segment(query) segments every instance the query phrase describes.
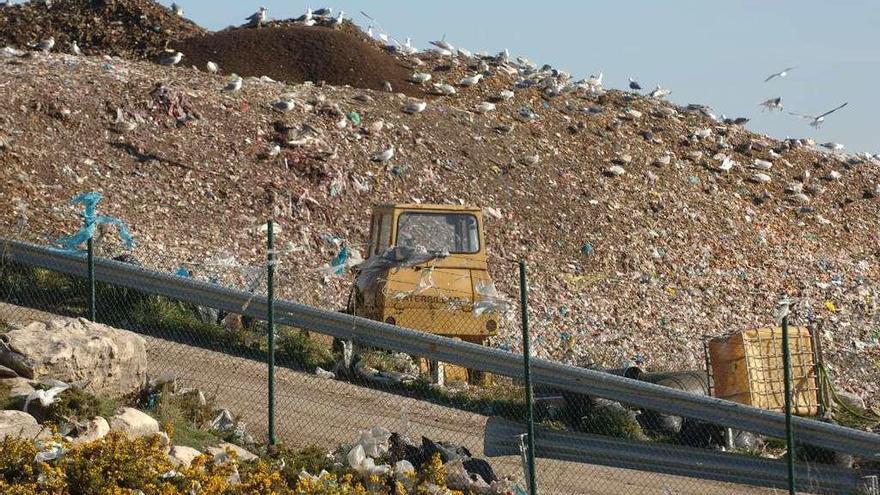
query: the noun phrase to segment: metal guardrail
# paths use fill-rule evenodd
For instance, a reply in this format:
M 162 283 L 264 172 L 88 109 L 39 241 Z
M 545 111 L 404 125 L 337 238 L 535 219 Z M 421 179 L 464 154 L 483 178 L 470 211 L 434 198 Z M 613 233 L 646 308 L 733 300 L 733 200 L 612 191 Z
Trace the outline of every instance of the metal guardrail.
M 682 446 L 661 444 L 572 432 L 563 432 L 539 428 L 536 434 L 536 456 L 542 458 L 622 468 L 773 488 L 785 489 L 788 485 L 786 461 Z M 862 484 L 861 478 L 854 471 L 831 466 L 796 463 L 796 476 L 803 484 L 804 492 L 848 495 L 859 491 Z M 525 430 L 526 426 L 498 418 L 490 418 L 487 424 L 483 452 L 489 457 L 518 455 L 520 450 L 519 437 Z
M 580 393 L 604 398 L 660 412 L 698 419 L 712 423 L 776 437 L 785 436 L 785 420 L 781 414 L 711 397 L 700 396 L 644 382 L 535 358 L 532 362 L 532 377 L 534 382 Z M 324 310 L 288 301 L 279 300 L 275 302 L 276 322 L 344 339 L 351 339 L 374 346 L 438 360 L 515 378 L 522 375 L 522 357 L 514 353 L 415 331 L 342 313 Z M 266 318 L 266 298 L 200 281 L 176 276 L 106 259 L 97 259 L 96 264 L 96 278 L 100 281 L 166 296 L 195 304 L 245 314 L 261 320 Z M 795 417 L 794 424 L 799 440 L 804 443 L 872 459 L 880 459 L 880 435 L 804 418 Z M 5 256 L 14 261 L 79 276 L 86 275 L 86 257 L 8 239 L 0 238 Z

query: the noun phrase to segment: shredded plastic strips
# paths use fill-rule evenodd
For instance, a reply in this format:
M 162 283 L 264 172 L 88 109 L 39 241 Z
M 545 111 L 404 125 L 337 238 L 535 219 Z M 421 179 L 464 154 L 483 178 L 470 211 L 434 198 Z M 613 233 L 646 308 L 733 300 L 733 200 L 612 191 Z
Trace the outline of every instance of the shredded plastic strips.
M 80 193 L 70 201 L 71 205 L 83 204 L 84 210 L 82 214 L 83 220 L 82 228 L 75 234 L 60 238 L 56 242 L 64 251 L 79 252 L 85 251 L 79 247 L 94 237 L 95 228 L 99 225 L 113 225 L 117 227 L 119 236 L 128 249 L 132 249 L 135 243 L 125 223 L 120 219 L 110 216 L 96 214 L 97 203 L 103 198 L 99 192 L 93 192 Z

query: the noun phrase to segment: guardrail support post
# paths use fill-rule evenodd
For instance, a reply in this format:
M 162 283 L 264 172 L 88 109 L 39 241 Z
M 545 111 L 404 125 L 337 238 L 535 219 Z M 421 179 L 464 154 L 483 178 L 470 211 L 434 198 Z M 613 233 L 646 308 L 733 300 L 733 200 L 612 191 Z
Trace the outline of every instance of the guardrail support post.
M 95 274 L 94 251 L 94 244 L 93 240 L 90 236 L 87 242 L 87 261 L 88 305 L 88 319 L 93 322 L 96 322 L 96 287 Z
M 788 301 L 784 301 L 780 303 L 785 306 L 781 324 L 782 328 L 783 362 L 784 374 L 784 399 L 787 453 L 788 485 L 790 495 L 796 495 L 795 464 L 796 449 L 795 446 L 792 419 L 792 394 L 791 371 L 791 359 L 789 343 L 789 327 L 788 323 L 789 317 Z
M 537 495 L 535 464 L 535 437 L 533 398 L 533 393 L 531 381 L 530 345 L 529 326 L 528 303 L 527 269 L 524 259 L 519 261 L 520 288 L 520 295 L 524 366 L 524 380 L 528 427 L 527 444 L 527 465 L 528 487 L 530 495 Z
M 267 223 L 267 301 L 268 353 L 268 441 L 270 445 L 275 445 L 276 441 L 275 430 L 275 328 L 274 305 L 274 276 L 275 266 L 274 235 L 274 222 L 270 219 Z

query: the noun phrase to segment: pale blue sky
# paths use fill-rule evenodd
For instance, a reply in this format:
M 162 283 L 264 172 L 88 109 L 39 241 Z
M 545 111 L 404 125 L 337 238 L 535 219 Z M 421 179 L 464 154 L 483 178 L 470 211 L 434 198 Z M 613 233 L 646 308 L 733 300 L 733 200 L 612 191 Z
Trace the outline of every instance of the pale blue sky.
M 400 39 L 410 36 L 420 48 L 445 34 L 448 41 L 475 51 L 497 52 L 506 47 L 513 53 L 566 70 L 579 78 L 603 70 L 606 87 L 624 87 L 630 75 L 647 87 L 658 83 L 674 92 L 669 99 L 679 103 L 702 103 L 712 105 L 718 114 L 751 117 L 750 129 L 777 137 L 812 137 L 820 142 L 835 141 L 845 144 L 848 150 L 880 153 L 877 88 L 880 77 L 880 0 L 781 0 L 715 1 L 711 0 L 547 1 L 542 2 L 442 0 L 429 2 L 396 0 L 367 1 L 341 0 L 327 6 L 347 11 L 359 25 L 369 22 L 358 11 L 363 10 L 378 20 L 386 31 Z M 239 23 L 263 4 L 272 18 L 287 18 L 324 5 L 297 0 L 178 0 L 187 17 L 212 30 Z M 805 120 L 783 113 L 761 113 L 758 103 L 780 95 L 787 111 L 817 115 L 848 100 L 849 106 L 829 117 L 819 131 L 810 128 Z M 798 66 L 787 78 L 764 83 L 765 76 L 789 66 Z

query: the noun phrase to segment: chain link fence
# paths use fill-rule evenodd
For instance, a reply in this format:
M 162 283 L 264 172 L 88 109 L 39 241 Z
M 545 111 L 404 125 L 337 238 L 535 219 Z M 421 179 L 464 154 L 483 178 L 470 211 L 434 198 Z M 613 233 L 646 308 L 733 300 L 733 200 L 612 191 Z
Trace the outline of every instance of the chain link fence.
M 477 494 L 496 478 L 509 478 L 525 490 L 528 486 L 525 432 L 529 417 L 525 374 L 504 376 L 440 361 L 430 355 L 411 355 L 384 348 L 364 337 L 342 340 L 318 333 L 281 318 L 274 327 L 274 434 L 281 443 L 296 448 L 316 445 L 328 450 L 349 443 L 377 425 L 395 433 L 403 449 L 428 444 L 437 446 L 446 458 L 487 459 L 464 465 L 488 484 L 471 484 Z M 679 494 L 775 493 L 786 476 L 786 442 L 702 420 L 651 411 L 638 406 L 638 397 L 628 404 L 537 384 L 533 387 L 535 438 L 554 442 L 536 448 L 535 476 L 539 493 L 616 494 L 642 493 Z M 264 444 L 270 435 L 269 325 L 265 319 L 246 316 L 246 306 L 237 314 L 132 288 L 96 282 L 94 303 L 98 322 L 139 333 L 146 339 L 151 380 L 175 383 L 176 389 L 202 392 L 212 420 L 228 411 L 233 441 Z M 521 301 L 498 294 L 487 280 L 473 285 L 469 278 L 465 287 L 478 287 L 476 302 L 469 291 L 457 289 L 461 271 L 421 261 L 409 280 L 397 280 L 392 288 L 381 278 L 375 281 L 386 300 L 370 300 L 376 293 L 365 293 L 364 267 L 352 275 L 346 263 L 332 264 L 315 275 L 327 277 L 327 287 L 349 287 L 335 310 L 480 344 L 497 345 L 498 335 L 507 335 L 506 346 L 520 352 L 526 341 L 513 341 L 509 335 L 523 334 Z M 89 314 L 89 279 L 15 262 L 4 254 L 0 271 L 0 320 L 11 326 L 56 316 L 83 317 Z M 98 256 L 249 292 L 256 298 L 267 295 L 266 262 L 244 263 L 234 257 L 218 255 L 202 260 L 175 260 L 140 250 L 133 256 L 116 243 L 95 238 Z M 819 481 L 823 473 L 842 467 L 855 478 L 869 477 L 878 466 L 866 460 L 806 445 L 797 446 L 798 492 L 844 493 Z M 680 372 L 649 372 L 632 366 L 605 372 L 708 396 L 714 383 L 706 369 Z M 285 256 L 297 256 L 280 248 L 271 252 L 278 260 L 275 292 L 282 298 L 297 299 L 297 290 L 284 267 Z M 734 468 L 738 462 L 762 467 L 754 476 L 743 476 Z M 450 300 L 437 300 L 430 288 L 449 286 Z M 516 277 L 517 265 L 511 262 L 507 276 Z M 268 252 L 254 245 L 257 261 Z M 47 239 L 24 239 L 45 246 Z M 357 319 L 352 318 L 352 331 L 357 335 Z

